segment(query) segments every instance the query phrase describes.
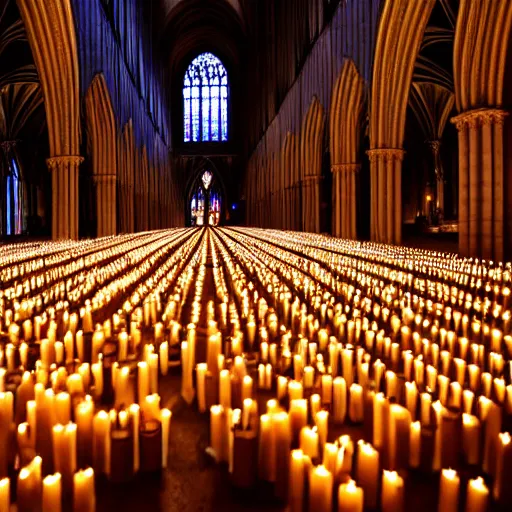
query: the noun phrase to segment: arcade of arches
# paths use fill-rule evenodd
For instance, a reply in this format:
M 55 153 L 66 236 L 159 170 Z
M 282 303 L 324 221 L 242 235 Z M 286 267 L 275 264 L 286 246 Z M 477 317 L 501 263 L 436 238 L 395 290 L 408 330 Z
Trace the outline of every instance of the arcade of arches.
M 129 508 L 145 506 L 141 481 L 121 499 L 98 476 L 126 482 L 143 467 L 155 469 L 152 427 L 158 430 L 160 462 L 167 468 L 170 415 L 177 432 L 164 490 L 155 490 L 167 510 L 174 477 L 187 497 L 179 510 L 201 510 L 204 504 L 183 490 L 186 477 L 202 499 L 216 510 L 237 510 L 224 475 L 229 473 L 233 484 L 258 490 L 262 480 L 275 486 L 261 492 L 262 507 L 277 511 L 286 502 L 293 510 L 363 510 L 343 505 L 364 490 L 364 509 L 400 510 L 404 503 L 421 511 L 426 486 L 418 484 L 426 465 L 440 482 L 424 505 L 452 496 L 443 510 L 475 510 L 512 505 L 504 474 L 512 471 L 511 287 L 512 213 L 512 0 L 0 0 L 0 237 L 5 244 L 0 263 L 0 510 L 8 497 L 22 510 L 45 509 L 42 482 L 31 488 L 26 481 L 56 472 L 61 505 L 94 510 L 89 486 L 95 477 L 99 510 L 120 499 Z M 207 455 L 230 466 L 224 471 L 180 468 L 179 444 L 194 453 L 204 429 L 210 432 Z M 322 417 L 342 415 L 345 406 L 349 428 L 327 436 Z M 406 429 L 408 458 L 421 438 L 426 449 L 405 464 L 395 444 Z M 63 463 L 57 447 L 77 434 L 77 461 Z M 13 426 L 17 427 L 17 456 L 4 456 Z M 377 471 L 371 474 L 348 462 L 347 452 Z M 282 429 L 292 432 L 283 453 L 277 440 Z M 237 438 L 228 427 L 239 421 L 247 435 Z M 443 432 L 467 444 L 450 449 Z M 402 471 L 405 467 L 420 472 L 404 484 Z M 54 399 L 59 421 L 45 413 Z M 131 457 L 120 464 L 123 438 Z M 82 421 L 90 407 L 90 432 Z M 211 411 L 208 426 L 198 411 Z M 288 481 L 280 487 L 280 468 Z

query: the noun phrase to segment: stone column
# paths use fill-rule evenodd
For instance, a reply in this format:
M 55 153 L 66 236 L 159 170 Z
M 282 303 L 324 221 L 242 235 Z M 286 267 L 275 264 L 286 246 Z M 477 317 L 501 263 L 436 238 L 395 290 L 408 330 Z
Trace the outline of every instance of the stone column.
M 499 109 L 484 108 L 465 112 L 451 119 L 457 128 L 459 137 L 459 251 L 461 255 L 494 260 L 504 260 L 504 175 L 503 130 L 504 119 L 509 113 Z
M 79 200 L 78 193 L 78 188 L 79 166 L 83 161 L 83 157 L 77 156 L 60 156 L 47 159 L 47 164 L 52 176 L 52 237 L 54 240 L 63 239 L 78 239 Z
M 97 236 L 100 237 L 115 235 L 117 231 L 116 226 L 116 174 L 98 174 L 93 177 L 96 189 L 97 215 Z
M 440 154 L 441 140 L 427 140 L 426 143 L 431 151 L 434 164 L 434 169 L 436 181 L 436 196 L 435 201 L 436 209 L 438 209 L 442 212 L 444 212 L 444 175 L 441 156 Z
M 356 177 L 360 168 L 360 164 L 336 164 L 331 167 L 333 175 L 333 217 L 332 221 L 333 235 L 337 237 L 355 239 L 357 238 L 357 224 L 356 191 L 357 181 Z
M 405 152 L 401 149 L 389 149 L 373 149 L 368 151 L 371 167 L 371 237 L 373 241 L 384 243 L 401 244 L 402 218 L 401 175 L 403 157 Z
M 302 211 L 302 229 L 307 232 L 318 233 L 320 232 L 320 183 L 322 179 L 322 176 L 314 175 L 310 175 L 305 177 L 302 183 L 302 191 L 303 195 L 302 202 L 303 206 Z

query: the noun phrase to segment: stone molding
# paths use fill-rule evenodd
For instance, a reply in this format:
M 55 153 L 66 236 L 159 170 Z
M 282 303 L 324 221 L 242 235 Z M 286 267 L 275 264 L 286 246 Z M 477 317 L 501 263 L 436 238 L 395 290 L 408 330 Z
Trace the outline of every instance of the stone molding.
M 379 149 L 372 149 L 367 151 L 367 155 L 369 156 L 370 162 L 375 162 L 379 160 L 388 161 L 396 161 L 394 160 L 402 161 L 405 154 L 405 150 L 401 149 L 391 148 L 383 148 Z
M 333 164 L 331 167 L 331 171 L 332 173 L 343 172 L 353 172 L 357 173 L 361 168 L 361 164 L 353 163 L 351 164 Z
M 48 158 L 46 161 L 48 166 L 50 170 L 55 170 L 64 165 L 73 165 L 78 167 L 84 160 L 84 158 L 80 156 L 74 156 L 69 155 L 65 156 L 60 156 Z
M 509 115 L 507 111 L 495 108 L 482 108 L 464 112 L 452 118 L 451 121 L 456 127 L 459 132 L 467 127 L 472 128 L 484 125 L 503 125 L 505 117 Z

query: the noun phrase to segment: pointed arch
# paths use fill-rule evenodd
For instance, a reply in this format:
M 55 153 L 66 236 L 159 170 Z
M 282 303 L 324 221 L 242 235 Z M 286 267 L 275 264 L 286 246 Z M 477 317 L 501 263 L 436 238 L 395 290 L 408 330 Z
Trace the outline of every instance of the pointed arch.
M 79 68 L 74 20 L 70 0 L 16 0 L 25 26 L 27 36 L 38 72 L 45 102 L 49 137 L 50 155 L 48 166 L 52 174 L 52 238 L 78 238 L 78 167 L 83 159 L 79 156 L 80 136 Z
M 505 257 L 505 241 L 506 227 L 505 210 L 510 211 L 510 201 L 504 191 L 509 180 L 508 174 L 505 170 L 504 145 L 504 121 L 508 113 L 503 110 L 503 99 L 507 54 L 509 50 L 512 21 L 511 1 L 495 2 L 491 0 L 476 2 L 461 0 L 455 31 L 453 63 L 454 71 L 455 101 L 459 115 L 451 121 L 457 126 L 459 146 L 459 251 L 462 255 L 501 260 Z
M 313 98 L 302 125 L 300 145 L 300 154 L 302 165 L 301 171 L 302 185 L 302 229 L 305 231 L 318 233 L 320 230 L 320 186 L 322 166 L 322 152 L 323 132 L 325 117 L 324 110 L 317 96 L 313 96 Z
M 85 99 L 86 111 L 86 121 L 89 151 L 92 157 L 92 172 L 96 189 L 97 207 L 97 237 L 114 235 L 117 231 L 116 222 L 116 193 L 117 171 L 117 132 L 115 116 L 104 75 L 100 73 L 94 77 L 86 93 Z
M 333 90 L 330 112 L 330 139 L 331 169 L 333 173 L 333 210 L 332 229 L 335 236 L 347 238 L 356 238 L 356 191 L 357 181 L 356 176 L 360 167 L 359 156 L 363 114 L 365 81 L 359 73 L 355 64 L 352 59 L 345 59 L 340 73 Z
M 132 120 L 130 119 L 125 125 L 120 140 L 120 186 L 123 196 L 121 203 L 120 214 L 121 232 L 131 233 L 135 232 L 134 202 L 135 168 L 136 162 L 135 143 Z
M 370 120 L 371 204 L 371 235 L 373 240 L 388 243 L 401 243 L 402 220 L 401 179 L 404 133 L 409 92 L 415 64 L 428 20 L 436 0 L 385 0 L 379 23 L 374 60 L 371 101 Z

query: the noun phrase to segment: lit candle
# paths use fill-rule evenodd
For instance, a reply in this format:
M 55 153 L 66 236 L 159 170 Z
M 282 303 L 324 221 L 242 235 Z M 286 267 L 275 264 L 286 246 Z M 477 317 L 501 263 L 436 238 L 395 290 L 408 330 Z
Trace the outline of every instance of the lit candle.
M 459 497 L 460 479 L 456 471 L 449 469 L 441 469 L 439 499 L 438 512 L 458 512 Z
M 382 491 L 381 508 L 382 512 L 400 512 L 403 510 L 404 500 L 404 482 L 402 477 L 400 477 L 396 471 L 390 471 L 384 470 L 382 477 Z
M 377 507 L 377 492 L 379 480 L 379 452 L 370 444 L 360 440 L 358 444 L 356 472 L 356 480 L 362 488 L 364 492 L 365 507 L 372 509 Z
M 94 472 L 92 468 L 86 468 L 88 469 L 78 471 L 74 476 L 74 485 L 73 512 L 94 512 L 96 509 L 96 504 L 94 480 Z
M 290 512 L 303 512 L 304 490 L 305 469 L 304 466 L 304 455 L 302 450 L 292 450 L 290 456 L 290 472 L 289 495 L 289 500 Z
M 162 409 L 160 414 L 161 414 L 162 443 L 162 468 L 166 468 L 168 461 L 169 441 L 169 437 L 170 425 L 172 414 L 169 409 Z
M 477 477 L 477 478 L 469 480 L 467 489 L 466 502 L 466 512 L 484 512 L 488 509 L 489 491 L 482 477 Z
M 333 476 L 323 465 L 315 467 L 310 473 L 309 486 L 309 512 L 331 512 L 332 507 Z
M 3 511 L 8 512 L 10 508 L 10 478 L 2 478 L 0 481 L 0 510 Z
M 364 417 L 363 389 L 359 384 L 353 383 L 350 387 L 349 415 L 350 420 L 354 423 L 359 423 L 363 421 Z
M 42 499 L 42 512 L 61 512 L 61 494 L 62 490 L 61 485 L 61 476 L 59 472 L 55 474 L 46 476 L 43 480 Z M 0 506 L 0 510 L 9 510 L 8 509 L 2 509 Z
M 364 492 L 361 487 L 357 487 L 355 481 L 350 479 L 348 483 L 340 484 L 338 490 L 338 512 L 363 512 L 364 500 Z
M 508 481 L 512 467 L 512 450 L 511 435 L 507 432 L 499 434 L 497 444 L 497 458 L 496 471 L 493 489 L 493 496 L 496 501 L 502 505 L 512 506 L 512 493 Z

